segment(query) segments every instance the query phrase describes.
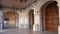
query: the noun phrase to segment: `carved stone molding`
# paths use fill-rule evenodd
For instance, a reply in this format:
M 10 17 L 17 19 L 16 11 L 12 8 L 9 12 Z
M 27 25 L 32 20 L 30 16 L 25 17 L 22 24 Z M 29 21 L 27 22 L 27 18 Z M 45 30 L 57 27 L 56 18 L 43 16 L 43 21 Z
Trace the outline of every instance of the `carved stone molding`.
M 35 0 L 14 0 L 16 1 L 12 0 L 5 0 L 7 1 L 3 0 L 1 4 L 2 5 L 8 7 L 13 7 L 11 8 L 15 7 L 13 8 L 19 8 L 23 9 L 31 5 Z

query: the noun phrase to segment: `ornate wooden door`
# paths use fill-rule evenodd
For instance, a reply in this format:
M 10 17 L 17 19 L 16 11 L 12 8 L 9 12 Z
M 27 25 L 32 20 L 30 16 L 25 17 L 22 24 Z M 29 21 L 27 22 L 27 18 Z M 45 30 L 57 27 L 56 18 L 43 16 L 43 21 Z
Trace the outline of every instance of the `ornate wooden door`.
M 58 6 L 54 3 L 51 3 L 51 4 L 47 6 L 45 13 L 45 23 L 46 29 L 47 31 L 58 32 L 58 30 L 59 18 Z

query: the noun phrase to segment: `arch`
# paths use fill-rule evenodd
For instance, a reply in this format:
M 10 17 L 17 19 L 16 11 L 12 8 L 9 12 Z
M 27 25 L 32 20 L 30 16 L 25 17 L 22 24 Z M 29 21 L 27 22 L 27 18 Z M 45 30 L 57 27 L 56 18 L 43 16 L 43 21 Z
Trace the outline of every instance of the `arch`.
M 59 3 L 56 1 L 47 1 L 41 5 L 40 10 L 42 11 L 44 9 L 50 4 L 55 2 L 57 4 Z
M 29 13 L 29 29 L 33 29 L 34 21 L 34 13 L 33 15 L 34 11 L 32 8 Z
M 42 27 L 43 29 L 41 30 L 46 31 L 46 26 L 45 23 L 46 25 L 45 20 L 46 18 L 45 17 L 46 15 L 45 14 L 46 10 L 49 5 L 54 4 L 57 6 L 58 2 L 56 1 L 46 1 L 40 8 L 40 10 L 42 14 Z M 58 21 L 59 22 L 59 18 Z M 58 23 L 58 24 L 59 24 L 60 23 Z M 57 25 L 57 27 L 58 27 L 58 26 Z
M 3 29 L 7 29 L 7 28 L 18 28 L 18 23 L 19 23 L 19 14 L 17 12 L 14 12 L 14 11 L 6 11 L 6 12 L 4 12 L 3 17 L 4 17 Z M 7 25 L 5 26 L 5 25 Z M 6 27 L 6 26 L 8 26 Z M 6 23 L 5 23 L 6 22 Z M 7 23 L 8 22 L 8 23 Z
M 5 14 L 7 12 L 11 12 L 15 13 L 19 15 L 19 11 L 15 11 L 9 10 L 4 10 L 3 14 Z

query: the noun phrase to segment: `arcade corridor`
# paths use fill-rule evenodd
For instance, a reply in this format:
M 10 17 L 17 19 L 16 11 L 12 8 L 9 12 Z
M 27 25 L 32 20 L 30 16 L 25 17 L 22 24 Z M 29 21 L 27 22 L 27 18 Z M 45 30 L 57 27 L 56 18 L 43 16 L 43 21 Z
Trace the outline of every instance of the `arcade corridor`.
M 60 0 L 0 0 L 0 34 L 60 34 L 60 26 L 59 28 L 60 24 Z

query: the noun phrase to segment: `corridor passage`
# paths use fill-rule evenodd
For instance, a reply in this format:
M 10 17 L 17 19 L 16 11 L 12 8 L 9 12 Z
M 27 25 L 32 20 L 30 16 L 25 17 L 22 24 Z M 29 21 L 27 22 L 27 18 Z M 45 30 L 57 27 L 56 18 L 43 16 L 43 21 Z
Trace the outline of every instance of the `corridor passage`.
M 21 29 L 8 29 L 0 31 L 0 34 L 59 34 L 56 32 L 49 32 L 45 31 L 43 32 L 35 31 L 35 32 L 31 30 Z

